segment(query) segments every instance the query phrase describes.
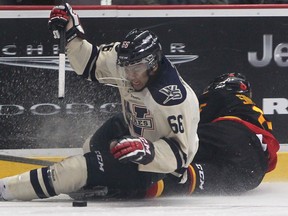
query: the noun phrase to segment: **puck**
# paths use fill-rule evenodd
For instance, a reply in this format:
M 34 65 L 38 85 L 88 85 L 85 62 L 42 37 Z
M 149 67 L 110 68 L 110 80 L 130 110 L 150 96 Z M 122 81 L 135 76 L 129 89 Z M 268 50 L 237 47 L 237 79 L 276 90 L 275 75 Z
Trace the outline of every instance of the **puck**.
M 86 207 L 87 205 L 87 201 L 73 201 L 72 206 L 75 207 Z

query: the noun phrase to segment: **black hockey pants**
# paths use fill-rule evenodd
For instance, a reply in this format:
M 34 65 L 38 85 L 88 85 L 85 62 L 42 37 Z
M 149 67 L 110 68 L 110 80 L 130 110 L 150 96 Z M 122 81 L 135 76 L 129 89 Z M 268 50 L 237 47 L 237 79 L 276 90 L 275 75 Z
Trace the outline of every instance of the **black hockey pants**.
M 147 189 L 150 185 L 162 178 L 163 174 L 152 173 L 148 172 L 142 172 L 138 171 L 138 165 L 131 162 L 124 164 L 115 159 L 110 152 L 110 141 L 130 134 L 122 113 L 114 116 L 106 121 L 95 133 L 92 137 L 90 143 L 90 148 L 91 152 L 85 154 L 86 162 L 87 160 L 88 176 L 87 187 L 100 186 L 107 186 L 110 191 L 117 191 L 119 197 L 131 198 L 144 197 Z

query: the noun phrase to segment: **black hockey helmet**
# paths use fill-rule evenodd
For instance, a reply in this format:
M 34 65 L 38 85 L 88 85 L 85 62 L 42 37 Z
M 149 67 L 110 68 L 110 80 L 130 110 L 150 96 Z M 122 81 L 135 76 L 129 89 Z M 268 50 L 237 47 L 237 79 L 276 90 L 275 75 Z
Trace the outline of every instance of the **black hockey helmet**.
M 135 64 L 141 62 L 147 63 L 148 71 L 153 70 L 161 60 L 162 56 L 162 48 L 158 38 L 154 33 L 148 30 L 134 29 L 128 33 L 120 44 L 118 48 L 117 64 L 122 67 Z
M 219 89 L 224 89 L 228 91 L 232 91 L 232 92 L 244 94 L 250 97 L 252 97 L 252 92 L 251 88 L 250 83 L 243 74 L 239 73 L 226 73 L 217 77 L 212 81 L 209 84 L 205 89 L 203 93 Z

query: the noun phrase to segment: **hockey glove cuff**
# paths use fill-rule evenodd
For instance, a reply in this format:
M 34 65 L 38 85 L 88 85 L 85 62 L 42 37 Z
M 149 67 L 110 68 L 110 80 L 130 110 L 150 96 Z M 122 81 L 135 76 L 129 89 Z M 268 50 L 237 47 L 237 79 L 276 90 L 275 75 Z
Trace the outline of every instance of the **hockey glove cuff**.
M 78 14 L 75 13 L 72 8 L 67 2 L 65 5 L 66 10 L 68 13 L 70 17 L 70 18 L 67 28 L 68 26 L 68 29 L 66 33 L 66 39 L 68 43 L 76 37 L 84 38 L 85 33 L 81 25 L 80 20 Z M 72 28 L 69 28 L 70 27 Z

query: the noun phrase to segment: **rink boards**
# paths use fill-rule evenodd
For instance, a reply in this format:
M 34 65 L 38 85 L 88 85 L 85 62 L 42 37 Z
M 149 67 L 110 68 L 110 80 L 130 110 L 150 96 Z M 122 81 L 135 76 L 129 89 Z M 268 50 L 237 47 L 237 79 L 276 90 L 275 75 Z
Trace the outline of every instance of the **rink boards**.
M 33 162 L 39 160 L 39 164 L 44 164 L 40 162 L 43 161 L 45 165 L 45 163 L 49 164 L 49 162 L 57 162 L 69 156 L 83 153 L 81 148 L 75 148 L 71 149 L 41 149 L 19 150 L 0 150 L 0 159 L 2 155 L 11 155 L 15 156 L 17 160 L 13 160 L 13 156 L 10 161 L 0 160 L 0 178 L 17 174 L 33 169 L 35 169 L 44 166 L 42 165 L 38 165 Z M 278 154 L 278 161 L 276 169 L 266 175 L 263 182 L 277 182 L 288 181 L 288 174 L 287 170 L 288 158 L 288 151 L 279 151 Z M 34 160 L 30 163 L 29 163 L 29 159 L 36 159 Z M 28 161 L 24 161 L 27 157 Z M 23 160 L 21 163 L 21 158 Z

